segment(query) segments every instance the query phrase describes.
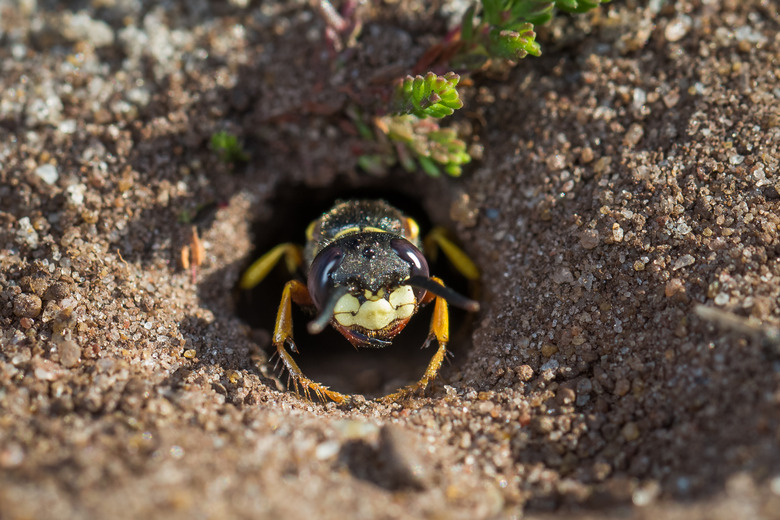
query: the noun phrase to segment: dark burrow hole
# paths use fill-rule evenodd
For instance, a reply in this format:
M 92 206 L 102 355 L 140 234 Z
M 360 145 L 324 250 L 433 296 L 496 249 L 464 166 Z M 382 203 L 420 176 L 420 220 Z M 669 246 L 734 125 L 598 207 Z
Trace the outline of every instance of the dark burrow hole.
M 414 315 L 407 326 L 393 341 L 391 346 L 378 349 L 353 347 L 341 334 L 329 327 L 320 334 L 312 335 L 305 329 L 312 316 L 293 304 L 294 337 L 300 353 L 293 355 L 306 376 L 342 393 L 358 393 L 370 397 L 380 396 L 420 379 L 436 349 L 435 341 L 426 349 L 421 348 L 427 336 L 434 304 L 427 305 Z M 434 222 L 425 211 L 425 192 L 437 208 L 444 208 L 439 214 L 446 215 L 451 201 L 444 190 L 430 192 L 436 185 L 410 182 L 405 188 L 382 186 L 356 187 L 347 185 L 312 188 L 296 184 L 280 185 L 270 203 L 271 213 L 254 223 L 255 250 L 244 267 L 276 245 L 285 242 L 304 243 L 306 226 L 331 207 L 336 200 L 359 198 L 384 199 L 418 221 L 423 235 L 435 224 L 450 228 L 449 223 L 438 219 Z M 291 278 L 281 261 L 264 281 L 252 290 L 244 291 L 236 289 L 237 313 L 252 328 L 272 332 L 284 284 Z M 450 307 L 450 355 L 442 368 L 438 381 L 444 380 L 464 361 L 470 340 L 473 317 L 464 311 Z M 475 289 L 440 254 L 438 260 L 430 263 L 431 273 L 443 279 L 446 284 L 463 294 L 470 294 Z M 281 381 L 285 382 L 288 374 L 279 372 Z M 268 356 L 274 353 L 273 347 L 268 345 Z

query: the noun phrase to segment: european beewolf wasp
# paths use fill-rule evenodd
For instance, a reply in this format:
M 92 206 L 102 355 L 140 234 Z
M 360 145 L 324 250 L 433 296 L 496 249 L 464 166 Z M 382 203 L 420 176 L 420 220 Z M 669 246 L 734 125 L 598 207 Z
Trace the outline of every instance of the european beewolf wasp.
M 297 391 L 299 384 L 308 399 L 313 393 L 321 399 L 328 398 L 340 404 L 350 398 L 306 377 L 285 347 L 298 352 L 293 338 L 291 302 L 315 311 L 316 316 L 308 325 L 309 333 L 317 334 L 330 324 L 356 347 L 386 348 L 422 305 L 434 301 L 434 311 L 425 347 L 435 339 L 439 345 L 420 381 L 383 398 L 392 401 L 423 389 L 436 377 L 444 358 L 449 337 L 448 303 L 473 312 L 478 311 L 479 304 L 446 287 L 440 279 L 430 275 L 427 261 L 422 251 L 423 245 L 430 256 L 440 249 L 462 275 L 472 281 L 480 276 L 475 265 L 445 234 L 442 229 L 436 228 L 421 242 L 417 222 L 383 200 L 350 200 L 338 202 L 307 227 L 305 247 L 290 243 L 279 244 L 254 262 L 241 277 L 240 288 L 250 289 L 262 281 L 283 257 L 289 271 L 295 274 L 302 266 L 307 283 L 292 278 L 284 287 L 276 319 L 273 344 Z

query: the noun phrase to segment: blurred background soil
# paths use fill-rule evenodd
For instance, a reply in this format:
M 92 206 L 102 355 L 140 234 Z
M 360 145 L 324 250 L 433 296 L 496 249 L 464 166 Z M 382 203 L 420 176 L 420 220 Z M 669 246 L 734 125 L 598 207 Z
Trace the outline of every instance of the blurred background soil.
M 539 33 L 544 55 L 474 73 L 464 92 L 465 108 L 453 118 L 478 157 L 458 180 L 392 170 L 380 177 L 357 169 L 357 157 L 372 150 L 346 113 L 384 84 L 409 72 L 423 53 L 447 32 L 468 2 L 384 1 L 364 6 L 362 30 L 354 45 L 335 55 L 325 42 L 323 21 L 309 2 L 90 0 L 0 0 L 0 518 L 463 518 L 778 518 L 780 509 L 780 212 L 780 47 L 778 3 L 771 0 L 615 1 L 585 16 L 561 16 Z M 305 224 L 334 199 L 357 194 L 383 196 L 452 231 L 481 268 L 481 312 L 472 320 L 457 313 L 452 361 L 423 396 L 388 405 L 365 400 L 346 407 L 304 401 L 286 389 L 267 347 L 282 277 L 247 295 L 235 291 L 239 274 L 260 251 L 280 241 L 303 242 Z M 340 336 L 297 336 L 306 372 L 338 389 L 379 394 L 419 377 L 432 351 L 419 351 L 422 337 L 412 329 L 384 353 L 356 352 Z M 222 129 L 239 137 L 250 157 L 246 164 L 226 164 L 208 147 L 211 136 Z M 196 225 L 206 248 L 205 263 L 195 275 L 180 267 L 181 252 Z M 443 265 L 437 273 L 456 286 L 458 278 Z

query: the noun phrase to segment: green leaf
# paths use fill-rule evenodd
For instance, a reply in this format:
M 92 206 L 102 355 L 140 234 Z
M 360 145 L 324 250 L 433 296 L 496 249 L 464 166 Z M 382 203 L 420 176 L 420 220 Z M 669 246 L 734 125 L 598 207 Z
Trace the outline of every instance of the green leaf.
M 474 17 L 476 8 L 476 4 L 472 4 L 464 13 L 461 23 L 461 38 L 463 41 L 470 42 L 472 41 L 474 34 Z
M 607 0 L 555 0 L 555 4 L 556 8 L 569 12 L 576 13 L 584 13 L 597 7 L 601 4 L 610 2 Z
M 419 156 L 418 161 L 423 170 L 431 177 L 440 177 L 441 173 L 439 169 L 433 161 L 427 157 L 423 156 Z
M 225 131 L 221 131 L 212 135 L 211 142 L 211 147 L 218 155 L 221 160 L 226 163 L 241 162 L 248 162 L 249 156 L 242 148 L 236 136 Z
M 411 114 L 420 118 L 431 117 L 440 118 L 450 115 L 456 110 L 463 106 L 456 88 L 461 76 L 449 71 L 445 76 L 438 76 L 430 71 L 426 76 L 407 76 L 396 88 L 391 105 L 393 113 L 398 115 Z
M 530 54 L 537 56 L 541 55 L 541 49 L 539 45 L 535 40 L 536 35 L 533 29 L 533 25 L 529 23 L 524 23 L 515 30 L 495 28 L 491 29 L 489 36 L 490 42 L 489 50 L 493 54 L 506 59 L 514 60 L 518 60 L 523 58 Z
M 511 12 L 512 22 L 526 21 L 536 25 L 540 25 L 548 22 L 552 17 L 552 12 L 554 5 L 554 1 L 544 0 L 518 0 L 512 5 Z
M 483 8 L 483 18 L 491 25 L 497 25 L 501 23 L 502 5 L 501 0 L 482 0 Z

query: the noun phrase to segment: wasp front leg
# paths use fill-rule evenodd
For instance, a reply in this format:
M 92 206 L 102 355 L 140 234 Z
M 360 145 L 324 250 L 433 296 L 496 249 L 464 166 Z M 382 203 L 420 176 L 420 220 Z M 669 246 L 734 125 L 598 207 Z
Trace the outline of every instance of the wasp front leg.
M 434 309 L 428 336 L 423 347 L 427 346 L 435 339 L 439 347 L 429 363 L 422 377 L 417 383 L 409 385 L 380 399 L 384 402 L 393 402 L 418 392 L 422 392 L 432 380 L 436 378 L 446 355 L 449 338 L 449 320 L 448 305 L 445 299 L 428 293 L 421 303 L 428 303 L 431 299 L 435 299 Z M 443 284 L 439 278 L 431 277 L 436 281 Z
M 313 303 L 306 287 L 303 283 L 297 280 L 291 280 L 285 285 L 277 315 L 273 339 L 273 343 L 281 360 L 288 372 L 297 392 L 300 384 L 306 397 L 311 399 L 310 392 L 314 392 L 321 400 L 327 398 L 341 404 L 347 400 L 347 396 L 337 392 L 329 390 L 326 386 L 311 380 L 304 376 L 300 368 L 285 347 L 288 343 L 293 352 L 298 352 L 293 339 L 292 301 L 301 306 L 311 306 Z

